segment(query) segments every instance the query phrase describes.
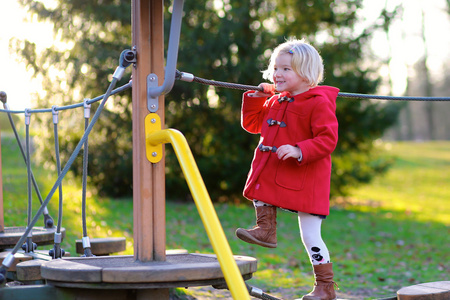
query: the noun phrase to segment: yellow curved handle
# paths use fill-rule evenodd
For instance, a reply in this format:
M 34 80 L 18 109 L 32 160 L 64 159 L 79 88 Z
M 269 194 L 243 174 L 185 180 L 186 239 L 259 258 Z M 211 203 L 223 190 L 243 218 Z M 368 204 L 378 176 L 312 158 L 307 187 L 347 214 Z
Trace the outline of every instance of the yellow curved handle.
M 148 133 L 146 137 L 147 147 L 153 147 L 165 143 L 171 143 L 179 161 L 199 213 L 214 251 L 216 254 L 229 289 L 233 298 L 236 299 L 250 300 L 249 294 L 235 260 L 213 205 L 186 139 L 180 131 L 173 129 L 165 129 Z

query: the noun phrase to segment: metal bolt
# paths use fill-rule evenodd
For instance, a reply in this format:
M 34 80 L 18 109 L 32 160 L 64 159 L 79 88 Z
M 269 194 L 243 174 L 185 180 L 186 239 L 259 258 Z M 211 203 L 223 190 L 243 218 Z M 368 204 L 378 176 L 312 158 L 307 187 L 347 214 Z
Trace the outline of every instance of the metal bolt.
M 156 123 L 156 119 L 152 118 L 151 121 L 151 123 Z
M 156 157 L 157 156 L 157 152 L 153 152 L 152 155 L 154 157 Z
M 155 109 L 156 107 L 155 103 L 154 105 L 153 103 L 151 106 L 152 109 Z

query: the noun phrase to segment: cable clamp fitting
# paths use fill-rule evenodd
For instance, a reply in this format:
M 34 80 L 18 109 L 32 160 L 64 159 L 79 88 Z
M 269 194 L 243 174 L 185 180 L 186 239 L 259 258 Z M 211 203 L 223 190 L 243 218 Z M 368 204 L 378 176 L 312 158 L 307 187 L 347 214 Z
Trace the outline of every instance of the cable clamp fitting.
M 2 91 L 0 91 L 0 101 L 4 104 L 6 104 L 7 100 L 7 96 L 6 92 Z
M 27 108 L 26 108 L 24 112 L 25 116 L 25 123 L 26 125 L 30 125 L 31 109 Z
M 263 292 L 261 289 L 255 287 L 251 287 L 251 289 L 250 294 L 255 297 L 262 299 L 264 293 Z
M 121 79 L 124 73 L 126 68 L 132 63 L 136 63 L 136 51 L 127 49 L 123 50 L 120 56 L 119 62 L 119 66 L 116 69 L 113 75 L 113 79 L 114 78 L 118 81 Z
M 179 80 L 187 82 L 193 82 L 194 80 L 194 75 L 190 73 L 182 72 L 181 72 L 177 70 L 177 72 L 176 74 Z
M 59 244 L 62 242 L 62 234 L 57 232 L 55 232 L 54 239 L 54 243 Z
M 52 107 L 53 123 L 54 124 L 58 124 L 58 118 L 59 112 L 57 110 L 58 106 L 54 105 Z
M 82 243 L 84 250 L 85 248 L 89 248 L 91 247 L 90 240 L 88 236 L 84 237 L 82 239 Z
M 90 117 L 90 112 L 91 104 L 87 102 L 91 99 L 85 98 L 84 101 L 84 117 L 87 119 L 91 118 Z
M 10 253 L 4 258 L 4 259 L 2 263 L 3 266 L 8 269 L 9 268 L 10 268 L 14 261 L 14 254 Z
M 125 62 L 130 64 L 133 63 L 133 64 L 137 62 L 137 50 L 136 52 L 135 47 L 133 47 L 133 50 L 128 50 L 130 49 L 124 50 L 124 57 L 123 57 Z
M 113 78 L 117 79 L 118 82 L 122 77 L 125 71 L 125 68 L 121 66 L 120 66 L 118 67 L 117 67 L 113 75 Z

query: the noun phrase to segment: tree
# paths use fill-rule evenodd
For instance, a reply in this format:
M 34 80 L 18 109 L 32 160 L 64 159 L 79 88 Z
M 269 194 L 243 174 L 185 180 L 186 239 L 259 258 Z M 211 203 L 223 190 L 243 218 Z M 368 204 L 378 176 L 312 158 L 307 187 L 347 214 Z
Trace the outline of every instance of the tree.
M 261 80 L 260 71 L 266 68 L 271 49 L 289 36 L 305 37 L 321 51 L 327 69 L 325 84 L 338 86 L 344 91 L 367 93 L 374 92 L 377 86 L 376 71 L 362 67 L 364 48 L 370 34 L 381 26 L 387 26 L 392 16 L 380 18 L 382 24 L 371 26 L 358 35 L 354 33 L 358 10 L 362 5 L 360 0 L 336 1 L 251 0 L 247 1 L 230 0 L 226 1 L 186 1 L 181 36 L 178 69 L 203 77 L 223 81 L 238 82 L 257 85 Z M 37 99 L 39 106 L 50 106 L 60 99 L 65 103 L 72 103 L 76 93 L 92 96 L 102 94 L 102 80 L 112 73 L 121 50 L 130 47 L 130 2 L 106 0 L 101 3 L 78 0 L 58 0 L 55 9 L 48 9 L 42 3 L 30 0 L 21 0 L 26 7 L 40 18 L 53 21 L 59 38 L 75 46 L 62 51 L 54 47 L 41 54 L 35 52 L 32 44 L 25 42 L 16 45 L 35 73 L 50 76 L 49 69 L 64 70 L 70 77 L 59 79 L 68 83 L 63 87 L 50 77 L 44 84 L 49 97 Z M 172 92 L 166 96 L 166 118 L 167 126 L 179 129 L 186 135 L 206 184 L 214 199 L 239 199 L 258 137 L 247 134 L 240 128 L 240 105 L 242 92 L 223 88 L 214 88 L 192 83 L 177 82 Z M 339 99 L 337 112 L 340 123 L 340 141 L 334 156 L 333 195 L 346 193 L 346 187 L 368 181 L 376 174 L 385 170 L 388 164 L 373 152 L 372 140 L 378 137 L 395 121 L 398 111 L 396 105 Z M 129 96 L 114 97 L 114 106 L 109 108 L 101 119 L 90 147 L 90 174 L 92 182 L 103 192 L 115 195 L 122 195 L 131 191 L 131 112 Z M 167 146 L 167 196 L 172 198 L 188 196 L 186 184 L 171 149 Z M 72 149 L 82 133 L 69 133 L 70 125 L 62 149 Z M 167 28 L 170 15 L 170 1 L 165 1 L 165 10 Z M 41 123 L 50 122 L 42 116 Z M 40 153 L 52 153 L 41 148 Z
M 119 55 L 123 49 L 130 48 L 131 38 L 130 1 L 84 1 L 78 0 L 58 1 L 55 8 L 48 8 L 40 1 L 22 0 L 19 2 L 40 20 L 50 20 L 54 25 L 55 40 L 62 42 L 47 49 L 42 53 L 36 53 L 35 44 L 25 41 L 15 41 L 14 48 L 19 52 L 36 75 L 43 77 L 43 88 L 46 92 L 45 96 L 38 95 L 36 100 L 37 106 L 48 108 L 55 104 L 59 106 L 82 102 L 82 98 L 93 98 L 104 93 L 111 76 L 118 64 Z M 102 114 L 89 138 L 89 181 L 103 194 L 119 196 L 131 194 L 132 176 L 131 162 L 132 158 L 131 127 L 131 91 L 115 96 L 109 100 L 108 107 Z M 62 162 L 66 161 L 81 138 L 84 126 L 83 109 L 59 112 L 59 131 Z M 54 149 L 51 114 L 38 114 L 33 116 L 31 126 L 38 129 L 36 133 L 37 160 L 49 168 L 54 169 Z M 81 174 L 82 162 L 81 157 L 75 161 L 71 169 L 77 175 Z M 99 103 L 91 105 L 93 114 Z M 118 85 L 126 83 L 127 75 Z M 46 127 L 50 130 L 39 130 Z

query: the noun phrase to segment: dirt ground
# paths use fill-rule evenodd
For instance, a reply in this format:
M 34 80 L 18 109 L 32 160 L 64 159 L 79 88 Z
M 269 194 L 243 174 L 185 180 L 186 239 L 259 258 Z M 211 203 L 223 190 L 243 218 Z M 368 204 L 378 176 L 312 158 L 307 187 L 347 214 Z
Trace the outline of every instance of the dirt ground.
M 173 296 L 171 300 L 213 300 L 217 299 L 226 300 L 233 300 L 231 293 L 227 290 L 219 290 L 209 286 L 210 287 L 191 287 L 186 290 L 186 296 Z M 281 288 L 277 290 L 270 291 L 269 295 L 285 300 L 301 299 L 303 295 L 298 293 L 295 288 L 289 289 L 283 289 Z M 352 292 L 352 295 L 348 294 L 338 291 L 337 292 L 338 300 L 359 300 L 371 298 L 373 299 L 373 296 L 371 296 L 371 291 L 362 290 L 357 292 Z M 391 300 L 397 299 L 394 294 L 392 297 L 384 298 L 379 298 L 379 300 Z M 251 299 L 259 299 L 255 297 L 251 297 Z

